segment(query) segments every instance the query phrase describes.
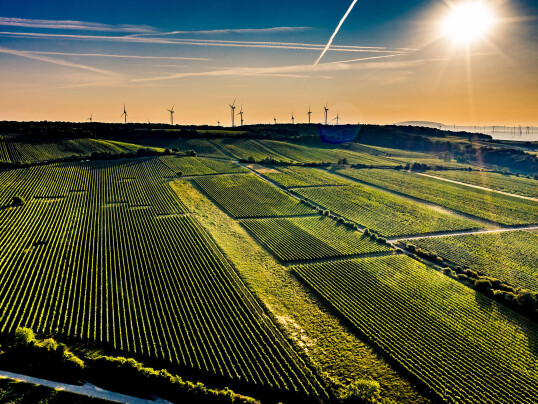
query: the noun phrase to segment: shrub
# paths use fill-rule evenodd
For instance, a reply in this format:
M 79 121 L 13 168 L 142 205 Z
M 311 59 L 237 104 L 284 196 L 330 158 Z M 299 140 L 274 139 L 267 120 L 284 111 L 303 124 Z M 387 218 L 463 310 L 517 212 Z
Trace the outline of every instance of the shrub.
M 14 206 L 21 206 L 25 204 L 25 202 L 23 198 L 18 196 L 14 196 L 12 199 L 11 205 Z
M 17 327 L 14 338 L 16 343 L 19 344 L 28 345 L 34 342 L 35 342 L 35 335 L 33 331 L 29 328 L 19 327 Z
M 371 380 L 364 380 L 360 379 L 355 381 L 348 385 L 343 395 L 344 402 L 365 404 L 369 403 L 373 404 L 377 403 L 380 398 L 380 386 L 378 382 Z
M 486 279 L 477 279 L 474 283 L 475 290 L 476 289 L 483 292 L 491 289 L 492 287 L 492 285 L 490 281 Z

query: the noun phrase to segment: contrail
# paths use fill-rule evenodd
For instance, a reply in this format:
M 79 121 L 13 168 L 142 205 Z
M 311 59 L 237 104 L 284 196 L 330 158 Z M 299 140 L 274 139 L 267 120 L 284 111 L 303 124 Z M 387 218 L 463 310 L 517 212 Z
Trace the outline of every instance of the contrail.
M 353 0 L 352 4 L 350 6 L 345 14 L 339 23 L 334 32 L 330 38 L 329 41 L 316 61 L 315 60 L 314 66 L 318 64 L 330 47 L 332 43 L 340 28 L 355 5 L 357 1 L 358 0 Z

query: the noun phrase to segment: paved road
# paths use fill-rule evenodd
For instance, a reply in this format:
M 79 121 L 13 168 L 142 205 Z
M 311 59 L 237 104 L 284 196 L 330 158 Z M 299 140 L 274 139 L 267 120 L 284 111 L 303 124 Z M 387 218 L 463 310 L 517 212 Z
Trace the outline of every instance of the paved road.
M 34 377 L 0 370 L 0 378 L 7 378 L 34 384 L 81 395 L 88 397 L 108 400 L 114 402 L 130 404 L 143 404 L 168 403 L 168 401 L 157 398 L 153 400 L 144 399 L 102 389 L 92 384 L 87 383 L 82 386 L 73 385 Z

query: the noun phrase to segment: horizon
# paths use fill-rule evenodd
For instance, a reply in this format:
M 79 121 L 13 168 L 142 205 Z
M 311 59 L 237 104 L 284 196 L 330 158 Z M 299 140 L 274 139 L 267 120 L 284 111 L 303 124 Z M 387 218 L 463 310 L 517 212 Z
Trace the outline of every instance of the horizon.
M 538 7 L 530 1 L 480 1 L 488 6 L 492 16 L 491 29 L 471 42 L 459 43 L 441 30 L 453 6 L 465 2 L 417 1 L 406 5 L 392 0 L 383 13 L 374 5 L 345 0 L 330 5 L 316 1 L 307 9 L 302 2 L 273 2 L 270 8 L 258 4 L 223 2 L 217 5 L 207 1 L 170 5 L 165 2 L 133 2 L 128 13 L 122 14 L 120 2 L 111 1 L 88 5 L 75 5 L 62 1 L 46 7 L 32 1 L 27 4 L 4 4 L 0 6 L 0 87 L 4 96 L 0 102 L 0 119 L 14 121 L 61 121 L 84 122 L 91 115 L 97 122 L 122 122 L 121 114 L 125 103 L 130 123 L 169 122 L 169 108 L 175 104 L 174 123 L 182 125 L 231 125 L 229 105 L 237 98 L 236 106 L 245 108 L 245 124 L 253 124 L 288 123 L 293 112 L 296 123 L 305 123 L 310 104 L 313 124 L 323 122 L 323 106 L 329 104 L 329 122 L 339 113 L 342 124 L 365 122 L 382 125 L 410 121 L 438 122 L 448 126 L 538 126 L 538 81 L 535 70 L 538 54 L 535 43 Z

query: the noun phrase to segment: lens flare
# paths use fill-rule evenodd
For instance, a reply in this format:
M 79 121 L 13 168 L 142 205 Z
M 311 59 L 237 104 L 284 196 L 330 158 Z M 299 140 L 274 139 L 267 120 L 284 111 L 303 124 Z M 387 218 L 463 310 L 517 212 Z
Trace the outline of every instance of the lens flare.
M 451 38 L 456 42 L 461 43 L 470 43 L 485 36 L 490 30 L 494 23 L 494 17 L 490 8 L 484 2 L 466 2 L 458 5 L 454 5 L 450 13 L 443 22 L 442 30 L 444 35 Z

